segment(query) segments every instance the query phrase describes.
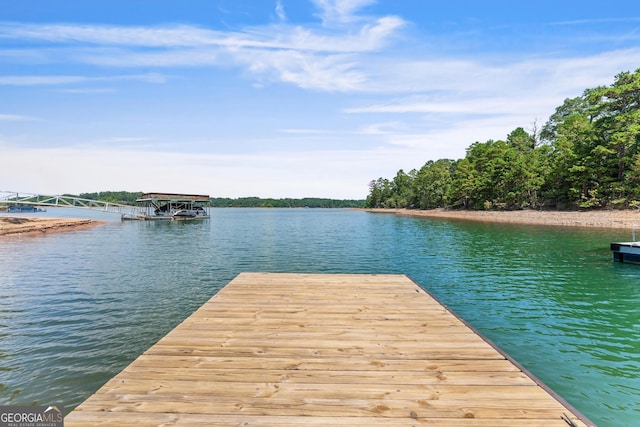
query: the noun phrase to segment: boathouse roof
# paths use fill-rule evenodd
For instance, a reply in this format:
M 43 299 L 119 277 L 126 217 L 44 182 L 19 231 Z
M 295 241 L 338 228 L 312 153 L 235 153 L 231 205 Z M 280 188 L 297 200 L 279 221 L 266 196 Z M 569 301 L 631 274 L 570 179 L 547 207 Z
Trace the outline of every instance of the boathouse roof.
M 152 200 L 181 201 L 190 201 L 209 202 L 209 195 L 180 194 L 174 193 L 143 193 L 137 201 Z

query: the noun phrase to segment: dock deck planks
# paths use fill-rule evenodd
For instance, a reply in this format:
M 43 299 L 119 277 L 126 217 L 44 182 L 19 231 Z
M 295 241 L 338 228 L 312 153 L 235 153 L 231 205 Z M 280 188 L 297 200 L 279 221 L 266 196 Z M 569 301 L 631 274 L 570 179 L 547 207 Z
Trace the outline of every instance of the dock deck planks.
M 375 426 L 494 427 L 519 425 L 568 427 L 562 416 L 566 413 L 577 426 L 593 425 L 586 419 L 581 419 L 567 407 L 405 275 L 379 275 L 242 273 L 177 327 L 65 417 L 65 426 L 130 426 L 177 425 L 238 426 Z

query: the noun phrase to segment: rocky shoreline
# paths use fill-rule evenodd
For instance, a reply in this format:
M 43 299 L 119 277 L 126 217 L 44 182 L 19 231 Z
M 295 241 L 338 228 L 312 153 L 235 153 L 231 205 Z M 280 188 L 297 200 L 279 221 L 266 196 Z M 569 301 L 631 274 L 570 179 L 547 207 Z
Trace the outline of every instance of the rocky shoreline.
M 531 210 L 509 211 L 474 211 L 441 209 L 425 210 L 395 209 L 364 209 L 369 212 L 393 214 L 429 218 L 500 223 L 522 224 L 569 227 L 589 227 L 602 228 L 625 229 L 631 230 L 635 224 L 640 226 L 640 211 L 634 210 L 608 210 L 586 211 L 543 211 Z
M 30 233 L 41 233 L 62 231 L 69 230 L 74 230 L 79 228 L 88 227 L 101 223 L 98 221 L 87 219 L 71 219 L 49 218 L 41 218 L 9 216 L 0 216 L 0 236 Z

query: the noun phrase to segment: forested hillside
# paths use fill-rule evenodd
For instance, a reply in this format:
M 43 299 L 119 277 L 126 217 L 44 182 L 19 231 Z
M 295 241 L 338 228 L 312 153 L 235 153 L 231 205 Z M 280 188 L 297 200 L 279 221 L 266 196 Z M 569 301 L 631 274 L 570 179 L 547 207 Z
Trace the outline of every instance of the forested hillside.
M 407 173 L 400 169 L 392 179 L 380 178 L 371 182 L 366 206 L 373 207 L 428 209 L 442 207 L 474 209 L 492 209 L 555 208 L 559 209 L 594 208 L 626 208 L 640 206 L 640 68 L 634 72 L 623 72 L 617 75 L 612 85 L 587 89 L 581 96 L 565 100 L 540 130 L 535 128 L 527 132 L 521 127 L 514 130 L 503 140 L 476 142 L 469 146 L 463 159 L 429 161 L 418 170 Z
M 299 199 L 289 198 L 276 199 L 270 198 L 248 197 L 242 198 L 210 198 L 210 205 L 213 207 L 284 207 L 288 208 L 299 207 L 322 208 L 362 208 L 365 204 L 365 200 L 342 200 L 322 198 L 303 198 Z M 101 191 L 103 192 L 83 193 L 77 197 L 93 200 L 98 200 L 115 203 L 135 205 L 136 201 L 142 194 L 142 192 L 112 191 Z
M 298 207 L 321 208 L 363 208 L 365 204 L 365 200 L 342 200 L 322 198 L 304 198 L 300 199 L 288 198 L 275 199 L 271 198 L 247 197 L 243 198 L 232 199 L 228 198 L 211 198 L 211 206 L 216 207 L 280 207 L 291 208 Z

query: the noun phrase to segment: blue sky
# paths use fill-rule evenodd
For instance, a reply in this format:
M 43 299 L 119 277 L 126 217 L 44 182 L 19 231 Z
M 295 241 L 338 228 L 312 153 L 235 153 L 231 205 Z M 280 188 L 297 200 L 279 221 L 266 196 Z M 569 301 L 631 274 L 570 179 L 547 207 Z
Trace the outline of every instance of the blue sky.
M 369 181 L 380 177 L 392 178 L 399 169 L 418 169 L 428 160 L 464 158 L 465 148 L 477 140 L 502 139 L 516 127 L 541 127 L 565 98 L 579 96 L 585 88 L 612 84 L 615 74 L 640 68 L 640 8 L 635 1 L 557 1 L 517 2 L 508 1 L 344 0 L 120 0 L 98 1 L 74 0 L 0 0 L 0 190 L 53 194 L 115 190 L 202 193 L 218 197 L 303 197 L 366 198 Z

